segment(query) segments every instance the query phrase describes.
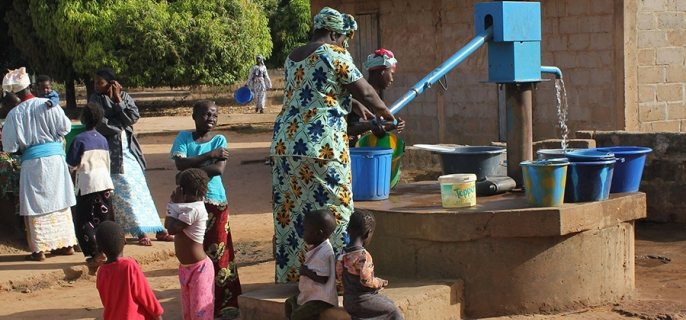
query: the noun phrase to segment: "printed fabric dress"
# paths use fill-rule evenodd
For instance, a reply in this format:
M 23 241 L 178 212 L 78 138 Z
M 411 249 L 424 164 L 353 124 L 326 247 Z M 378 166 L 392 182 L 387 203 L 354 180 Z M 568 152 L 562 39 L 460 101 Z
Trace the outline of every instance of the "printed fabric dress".
M 351 111 L 351 96 L 344 86 L 360 79 L 362 75 L 355 66 L 349 53 L 342 47 L 326 44 L 321 46 L 306 58 L 297 62 L 289 59 L 285 62 L 286 80 L 283 109 L 276 119 L 271 149 L 272 167 L 273 210 L 275 226 L 275 236 L 276 282 L 297 282 L 299 277 L 299 269 L 304 260 L 303 222 L 304 214 L 313 210 L 328 209 L 336 216 L 337 226 L 330 238 L 335 253 L 339 255 L 348 241 L 346 227 L 353 210 L 351 173 L 348 144 L 346 115 Z
M 112 196 L 112 202 L 115 213 L 115 221 L 120 224 L 125 231 L 133 235 L 140 235 L 146 233 L 156 233 L 164 230 L 147 184 L 145 177 L 144 172 L 139 163 L 130 150 L 126 131 L 122 131 L 122 136 L 121 140 L 123 152 L 123 173 L 112 173 L 111 176 L 114 187 L 114 192 Z
M 241 292 L 241 287 L 238 275 L 229 221 L 229 213 L 226 194 L 220 174 L 211 178 L 208 184 L 208 191 L 205 202 L 205 207 L 208 213 L 207 227 L 203 245 L 206 253 L 213 263 L 215 271 L 215 317 L 231 318 L 238 315 L 238 304 L 237 299 Z M 215 135 L 209 142 L 199 143 L 194 141 L 192 133 L 187 131 L 182 131 L 177 136 L 172 146 L 171 153 L 172 159 L 198 156 L 218 148 L 227 148 L 227 139 L 222 135 Z
M 248 85 L 252 92 L 254 93 L 256 102 L 256 108 L 258 112 L 264 109 L 266 100 L 266 94 L 267 90 L 271 88 L 272 84 L 266 66 L 262 65 L 254 65 L 251 69 L 248 81 Z

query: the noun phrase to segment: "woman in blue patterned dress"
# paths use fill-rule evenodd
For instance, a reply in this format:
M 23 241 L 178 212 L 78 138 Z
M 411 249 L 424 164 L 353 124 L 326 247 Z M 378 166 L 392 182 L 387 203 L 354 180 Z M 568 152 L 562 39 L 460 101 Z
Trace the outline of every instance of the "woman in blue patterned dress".
M 313 37 L 310 42 L 296 49 L 290 54 L 285 63 L 286 78 L 283 109 L 275 121 L 274 134 L 270 153 L 272 157 L 273 210 L 275 225 L 276 282 L 296 282 L 299 277 L 299 270 L 304 258 L 303 225 L 304 214 L 312 210 L 329 209 L 337 219 L 337 227 L 330 239 L 336 253 L 340 253 L 348 240 L 345 230 L 353 208 L 346 116 L 351 110 L 351 101 L 353 97 L 372 109 L 376 115 L 387 120 L 395 120 L 386 106 L 356 67 L 346 49 L 348 39 L 352 38 L 357 25 L 353 17 L 327 7 L 315 16 Z
M 137 106 L 132 98 L 123 90 L 121 85 L 117 82 L 115 73 L 110 69 L 101 69 L 96 72 L 94 82 L 95 93 L 89 98 L 89 102 L 97 103 L 104 108 L 104 117 L 102 121 L 96 128 L 99 133 L 106 137 L 109 146 L 111 174 L 114 187 L 112 199 L 115 215 L 115 221 L 120 224 L 125 231 L 138 237 L 138 244 L 148 246 L 152 244 L 146 233 L 156 233 L 156 238 L 161 241 L 173 241 L 173 237 L 167 233 L 161 222 L 146 181 L 144 173 L 146 163 L 140 146 L 133 133 L 133 126 L 140 117 Z

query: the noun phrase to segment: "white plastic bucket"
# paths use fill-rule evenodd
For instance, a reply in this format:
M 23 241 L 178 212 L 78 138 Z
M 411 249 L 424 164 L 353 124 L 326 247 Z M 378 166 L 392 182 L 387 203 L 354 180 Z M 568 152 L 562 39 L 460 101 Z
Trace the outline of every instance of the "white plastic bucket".
M 441 192 L 442 206 L 445 208 L 453 208 L 470 207 L 476 205 L 476 174 L 451 174 L 440 176 L 438 180 L 440 184 Z

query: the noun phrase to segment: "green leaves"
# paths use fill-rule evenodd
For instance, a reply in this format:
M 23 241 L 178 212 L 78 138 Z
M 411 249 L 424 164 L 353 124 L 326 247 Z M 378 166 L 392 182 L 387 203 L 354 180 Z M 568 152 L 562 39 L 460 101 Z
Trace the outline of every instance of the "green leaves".
M 310 0 L 282 0 L 278 1 L 274 0 L 260 0 L 262 4 L 270 15 L 269 24 L 274 45 L 274 51 L 272 56 L 268 62 L 270 66 L 277 67 L 282 67 L 285 60 L 292 50 L 304 44 L 309 40 L 311 29 L 312 20 L 310 10 Z
M 10 25 L 17 24 L 10 29 L 13 41 L 38 69 L 59 78 L 58 69 L 67 69 L 86 77 L 99 68 L 107 66 L 117 71 L 127 86 L 190 85 L 226 85 L 244 79 L 257 54 L 270 55 L 272 48 L 267 19 L 259 5 L 247 0 L 178 0 L 174 1 L 154 0 L 64 0 L 55 1 L 35 0 L 13 0 L 13 10 L 8 10 L 5 17 Z

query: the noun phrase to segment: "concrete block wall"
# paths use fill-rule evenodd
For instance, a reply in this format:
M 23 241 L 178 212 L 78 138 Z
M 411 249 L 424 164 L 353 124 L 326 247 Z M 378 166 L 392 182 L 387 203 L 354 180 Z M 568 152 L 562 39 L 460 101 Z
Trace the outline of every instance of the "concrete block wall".
M 639 130 L 645 132 L 686 132 L 686 0 L 642 0 L 638 2 L 636 23 L 637 43 L 638 110 Z
M 613 146 L 644 146 L 652 148 L 653 152 L 648 155 L 639 191 L 645 192 L 647 196 L 647 204 L 648 220 L 659 222 L 686 222 L 686 203 L 683 198 L 686 193 L 686 133 L 649 133 L 610 131 L 579 131 L 576 136 L 595 140 L 598 147 Z
M 623 81 L 623 60 L 616 57 L 622 56 L 623 47 L 617 48 L 615 44 L 622 41 L 622 0 L 556 0 L 542 2 L 543 24 L 542 63 L 560 67 L 565 75 L 570 110 L 569 119 L 570 132 L 587 128 L 610 130 L 624 129 L 624 116 Z M 390 104 L 402 95 L 413 85 L 474 37 L 473 17 L 474 5 L 485 0 L 423 0 L 312 0 L 312 13 L 316 14 L 323 6 L 329 6 L 354 15 L 365 14 L 378 14 L 380 46 L 393 50 L 399 62 L 393 86 L 384 92 L 384 100 Z M 482 83 L 487 77 L 487 50 L 483 47 L 448 74 L 448 90 L 444 91 L 438 84 L 408 105 L 399 115 L 408 122 L 404 136 L 409 144 L 428 143 L 485 144 L 498 140 L 498 90 L 496 84 Z M 559 137 L 555 104 L 554 86 L 552 81 L 540 84 L 536 93 L 534 111 L 534 136 L 535 140 Z
M 616 84 L 624 79 L 616 76 L 622 71 L 622 61 L 615 58 L 623 50 L 615 48 L 615 42 L 622 37 L 622 13 L 621 6 L 617 7 L 614 0 L 558 0 L 554 1 L 542 1 L 542 64 L 557 66 L 562 70 L 569 104 L 568 125 L 571 133 L 586 128 L 595 128 L 603 130 L 623 129 L 624 103 L 622 91 Z M 536 101 L 534 108 L 534 139 L 560 138 L 556 109 L 554 83 L 550 81 L 539 84 L 535 97 Z

